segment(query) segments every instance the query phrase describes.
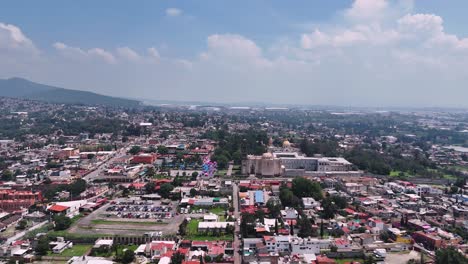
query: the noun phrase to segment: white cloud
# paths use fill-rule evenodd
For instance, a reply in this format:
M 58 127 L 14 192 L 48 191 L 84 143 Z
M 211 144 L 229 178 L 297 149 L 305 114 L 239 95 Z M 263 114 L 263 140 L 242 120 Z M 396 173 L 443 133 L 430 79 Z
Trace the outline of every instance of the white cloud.
M 149 49 L 148 47 L 148 53 L 151 59 L 156 60 L 156 61 L 160 60 L 161 57 L 158 50 L 154 47 L 150 47 Z
M 165 11 L 166 15 L 172 17 L 180 16 L 182 14 L 182 10 L 177 8 L 167 8 Z
M 9 24 L 0 23 L 0 50 L 4 50 L 12 52 L 21 52 L 33 54 L 38 54 L 39 52 L 31 40 L 24 35 L 20 28 L 13 25 Z
M 47 62 L 24 64 L 11 70 L 11 63 L 0 62 L 0 73 L 28 72 L 38 80 L 52 75 L 71 88 L 92 88 L 99 92 L 124 96 L 128 96 L 130 86 L 132 95 L 138 94 L 146 98 L 213 101 L 260 101 L 284 103 L 361 105 L 429 106 L 436 105 L 466 106 L 468 78 L 464 69 L 468 68 L 468 38 L 447 33 L 444 28 L 444 19 L 436 14 L 418 14 L 412 12 L 412 1 L 407 0 L 391 1 L 372 1 L 356 0 L 350 8 L 343 11 L 332 21 L 316 24 L 313 29 L 293 37 L 281 36 L 273 43 L 260 45 L 252 38 L 238 34 L 211 34 L 206 39 L 206 46 L 195 55 L 184 58 L 162 57 L 156 48 L 150 47 L 140 54 L 130 47 L 85 49 L 58 42 L 53 45 L 59 56 L 51 56 Z M 21 38 L 12 37 L 11 30 L 0 29 L 0 50 L 15 39 L 28 39 L 23 33 Z
M 355 20 L 377 20 L 382 18 L 389 4 L 386 0 L 355 0 L 352 5 L 352 7 L 345 11 L 345 15 L 349 18 Z
M 116 63 L 117 61 L 113 54 L 101 48 L 93 48 L 88 50 L 84 50 L 78 47 L 69 46 L 61 42 L 57 42 L 52 45 L 56 50 L 60 52 L 60 54 L 69 59 L 79 60 L 90 59 L 98 59 L 106 62 L 110 64 Z
M 326 45 L 329 45 L 331 40 L 330 40 L 329 36 L 328 36 L 316 28 L 313 33 L 309 34 L 302 34 L 301 39 L 301 44 L 302 48 L 307 49 L 309 49 Z
M 135 62 L 141 60 L 141 56 L 135 51 L 128 47 L 120 47 L 116 49 L 118 55 L 124 59 Z

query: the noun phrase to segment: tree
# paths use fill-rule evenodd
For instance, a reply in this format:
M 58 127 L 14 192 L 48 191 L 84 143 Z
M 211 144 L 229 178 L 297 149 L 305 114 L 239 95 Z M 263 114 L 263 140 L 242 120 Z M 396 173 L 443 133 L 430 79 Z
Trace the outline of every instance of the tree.
M 223 169 L 227 168 L 229 162 L 229 158 L 223 154 L 219 155 L 214 154 L 210 159 L 217 162 L 217 166 L 219 169 Z
M 190 196 L 192 197 L 196 197 L 194 196 L 198 195 L 198 191 L 196 189 L 192 188 L 190 190 Z
M 4 170 L 1 176 L 1 179 L 4 181 L 9 181 L 14 180 L 14 176 L 12 172 L 9 170 Z
M 256 232 L 254 227 L 256 218 L 255 215 L 247 213 L 242 213 L 240 228 L 243 237 L 255 236 Z
M 22 230 L 24 230 L 25 229 L 27 225 L 27 221 L 23 219 L 19 221 L 17 227 L 17 229 Z
M 199 174 L 196 170 L 195 172 L 192 173 L 191 178 L 192 180 L 196 180 Z
M 292 182 L 292 186 L 291 191 L 292 189 L 293 194 L 299 198 L 308 197 L 312 197 L 316 200 L 321 200 L 323 197 L 322 193 L 322 189 L 319 183 L 317 182 L 312 182 L 312 181 L 305 178 L 299 177 L 295 178 Z
M 184 236 L 186 235 L 186 231 L 188 223 L 187 219 L 184 219 L 182 223 L 179 226 L 179 235 Z
M 297 224 L 298 224 L 299 227 L 298 236 L 304 238 L 312 236 L 313 232 L 312 226 L 310 222 L 304 214 L 302 214 L 300 218 L 297 220 L 299 220 Z
M 134 147 L 133 145 L 129 151 L 130 154 L 134 155 L 138 154 L 141 150 L 141 148 L 142 147 L 138 146 L 135 145 Z
M 47 255 L 49 248 L 49 241 L 48 237 L 44 235 L 45 236 L 41 236 L 39 239 L 35 249 L 36 254 L 42 256 Z
M 275 218 L 280 214 L 281 208 L 281 204 L 279 200 L 278 199 L 270 198 L 267 203 L 266 206 L 268 209 L 270 213 L 271 217 Z
M 128 249 L 124 251 L 122 258 L 122 263 L 127 264 L 133 262 L 133 261 L 135 258 L 135 254 L 133 250 Z
M 468 259 L 463 256 L 458 250 L 453 247 L 447 247 L 449 248 L 441 249 L 437 250 L 435 256 L 436 254 L 435 263 L 438 264 L 448 264 L 446 263 L 455 264 L 466 264 L 468 263 Z
M 323 239 L 324 233 L 324 228 L 323 219 L 320 224 L 320 238 Z
M 204 258 L 204 262 L 207 263 L 211 262 L 212 260 L 212 259 L 209 255 L 205 255 Z
M 145 187 L 145 192 L 149 194 L 154 193 L 155 191 L 156 184 L 153 181 L 149 181 L 151 182 L 146 183 L 144 187 Z
M 375 264 L 376 262 L 373 256 L 371 255 L 369 256 L 367 256 L 364 261 L 363 264 Z
M 263 210 L 256 210 L 255 212 L 255 216 L 259 221 L 263 223 L 264 221 L 265 214 Z
M 281 202 L 283 206 L 295 207 L 295 208 L 300 206 L 301 204 L 301 200 L 296 196 L 294 194 L 286 185 L 282 185 L 281 187 L 280 185 L 280 195 L 279 195 Z
M 148 167 L 146 173 L 147 176 L 150 177 L 154 177 L 156 173 L 155 174 L 155 170 L 154 167 Z
M 67 229 L 71 226 L 72 222 L 70 218 L 64 215 L 55 215 L 53 219 L 55 223 L 54 230 L 58 231 Z
M 181 254 L 180 252 L 176 252 L 176 253 L 172 255 L 171 260 L 171 264 L 181 264 L 185 258 L 185 255 Z
M 165 183 L 160 186 L 159 194 L 164 198 L 168 198 L 169 197 L 171 192 L 174 188 L 175 187 L 171 184 L 169 183 Z
M 161 145 L 157 147 L 157 150 L 158 154 L 162 154 L 163 155 L 168 153 L 168 148 L 162 145 Z
M 172 185 L 175 186 L 182 186 L 183 179 L 181 177 L 177 176 L 173 179 Z
M 323 208 L 321 214 L 324 219 L 330 219 L 334 218 L 335 214 L 336 214 L 338 209 L 332 198 L 328 197 L 322 201 L 321 207 Z

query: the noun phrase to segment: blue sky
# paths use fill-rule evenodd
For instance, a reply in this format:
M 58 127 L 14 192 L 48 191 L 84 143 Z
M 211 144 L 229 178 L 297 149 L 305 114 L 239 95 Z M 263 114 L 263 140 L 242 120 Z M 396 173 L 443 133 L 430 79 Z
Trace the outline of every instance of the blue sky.
M 464 11 L 468 9 L 468 2 L 463 0 L 444 1 L 428 0 L 363 0 L 323 1 L 314 0 L 282 1 L 221 1 L 217 0 L 197 1 L 38 1 L 2 1 L 0 12 L 0 59 L 0 77 L 22 76 L 33 80 L 75 89 L 88 90 L 111 95 L 140 98 L 234 102 L 259 101 L 281 103 L 398 106 L 416 105 L 427 106 L 468 106 L 459 96 L 468 94 L 463 88 L 468 82 L 460 68 L 468 63 L 468 28 L 464 27 L 468 22 Z M 445 96 L 439 96 L 443 86 Z M 19 31 L 21 38 L 14 38 Z

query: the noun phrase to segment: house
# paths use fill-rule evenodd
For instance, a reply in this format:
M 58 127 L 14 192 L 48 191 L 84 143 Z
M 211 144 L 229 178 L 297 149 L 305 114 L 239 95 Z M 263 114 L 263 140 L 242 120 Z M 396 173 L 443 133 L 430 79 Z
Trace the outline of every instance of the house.
M 333 245 L 335 246 L 340 250 L 351 248 L 351 244 L 350 243 L 347 239 L 343 238 L 338 238 L 333 241 Z
M 317 207 L 320 207 L 320 203 L 316 201 L 315 200 L 314 198 L 310 197 L 304 197 L 303 199 L 302 197 L 303 206 L 304 204 L 304 209 L 313 209 Z
M 61 214 L 66 215 L 70 213 L 70 208 L 71 207 L 62 205 L 56 204 L 55 204 L 48 208 L 48 211 L 52 213 L 53 214 Z
M 211 213 L 209 214 L 204 215 L 203 219 L 205 223 L 206 222 L 217 222 L 219 217 L 218 216 L 218 215 Z
M 95 243 L 93 247 L 93 249 L 108 249 L 112 248 L 113 244 L 113 240 L 111 239 L 98 239 Z
M 201 232 L 211 231 L 216 230 L 222 232 L 224 232 L 225 231 L 227 226 L 234 226 L 234 222 L 199 222 L 198 225 L 198 231 Z
M 65 250 L 73 247 L 73 243 L 70 241 L 65 241 L 63 237 L 57 237 L 57 241 L 53 241 L 49 243 L 49 245 L 52 249 L 52 252 L 55 254 L 59 254 L 63 252 Z
M 286 222 L 290 225 L 295 225 L 298 215 L 298 211 L 293 208 L 286 208 L 285 210 L 281 210 L 281 215 L 285 222 Z
M 172 256 L 172 255 L 176 248 L 176 244 L 175 241 L 152 241 L 148 243 L 147 243 L 145 248 L 145 252 L 146 256 L 150 257 L 153 259 L 160 259 L 165 256 Z
M 333 241 L 329 239 L 307 238 L 294 237 L 290 239 L 291 250 L 292 248 L 291 253 L 294 254 L 306 254 L 311 253 L 316 254 L 320 254 L 321 250 L 325 249 L 329 249 L 332 242 Z

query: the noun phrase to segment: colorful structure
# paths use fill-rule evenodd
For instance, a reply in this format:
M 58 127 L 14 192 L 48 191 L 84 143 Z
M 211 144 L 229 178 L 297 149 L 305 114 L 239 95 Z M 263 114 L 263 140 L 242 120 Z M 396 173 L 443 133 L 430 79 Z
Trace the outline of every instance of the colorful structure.
M 217 163 L 216 161 L 212 161 L 208 158 L 210 157 L 205 157 L 203 161 L 202 170 L 202 176 L 211 177 L 213 176 L 217 169 Z

